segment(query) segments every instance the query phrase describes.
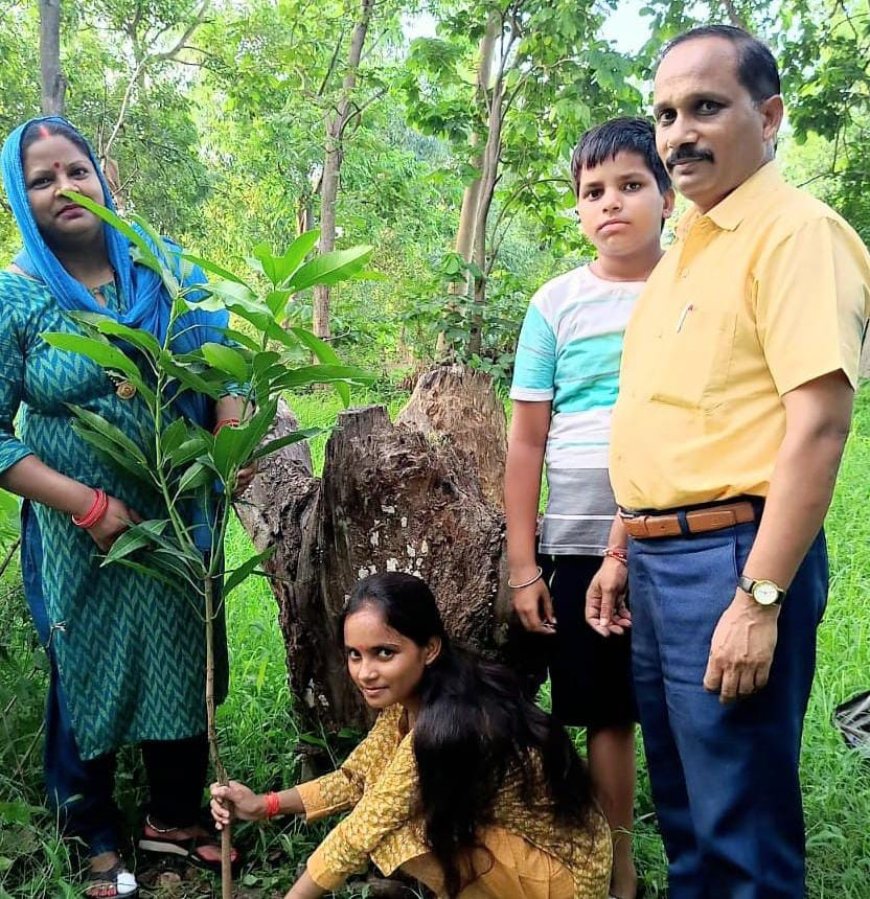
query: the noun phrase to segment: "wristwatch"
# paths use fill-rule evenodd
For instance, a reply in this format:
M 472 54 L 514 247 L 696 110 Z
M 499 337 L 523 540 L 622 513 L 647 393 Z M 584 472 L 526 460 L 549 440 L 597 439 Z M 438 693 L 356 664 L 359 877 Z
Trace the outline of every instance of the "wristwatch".
M 742 574 L 738 579 L 738 587 L 751 596 L 761 606 L 772 606 L 781 604 L 787 592 L 772 581 L 763 579 L 752 579 Z

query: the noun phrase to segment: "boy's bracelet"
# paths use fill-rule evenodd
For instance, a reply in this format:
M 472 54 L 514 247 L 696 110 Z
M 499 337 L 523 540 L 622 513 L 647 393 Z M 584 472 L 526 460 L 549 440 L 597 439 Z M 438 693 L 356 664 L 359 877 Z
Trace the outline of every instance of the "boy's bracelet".
M 508 587 L 511 589 L 521 589 L 532 585 L 543 577 L 543 569 L 538 565 L 536 574 L 530 579 L 524 582 L 518 584 L 512 583 L 508 578 Z
M 628 562 L 628 551 L 624 548 L 615 546 L 613 547 L 607 547 L 603 552 L 603 556 L 613 558 L 627 566 Z

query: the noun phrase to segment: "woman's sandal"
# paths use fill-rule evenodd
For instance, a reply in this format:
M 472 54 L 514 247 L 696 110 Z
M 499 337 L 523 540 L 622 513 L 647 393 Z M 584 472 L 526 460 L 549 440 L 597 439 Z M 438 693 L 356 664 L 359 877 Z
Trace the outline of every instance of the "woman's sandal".
M 87 899 L 136 899 L 139 894 L 138 884 L 134 875 L 126 869 L 123 862 L 119 860 L 110 868 L 104 871 L 90 871 L 87 878 L 87 884 L 84 894 Z
M 138 846 L 142 851 L 185 859 L 189 863 L 204 870 L 219 873 L 221 869 L 220 852 L 220 842 L 210 835 L 204 834 L 194 837 L 180 838 L 172 838 L 168 835 L 178 830 L 185 830 L 189 828 L 162 828 L 155 825 L 146 814 L 145 823 Z M 242 863 L 238 850 L 233 847 L 231 854 L 231 865 L 234 875 Z M 218 858 L 212 860 L 201 855 L 201 848 L 212 845 L 218 852 Z

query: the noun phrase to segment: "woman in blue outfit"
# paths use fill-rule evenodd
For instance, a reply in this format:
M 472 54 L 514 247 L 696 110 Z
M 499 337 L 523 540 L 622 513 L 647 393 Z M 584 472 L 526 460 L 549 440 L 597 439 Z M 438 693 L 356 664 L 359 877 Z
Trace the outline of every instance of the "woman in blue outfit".
M 0 278 L 0 486 L 24 497 L 22 563 L 26 596 L 52 665 L 46 724 L 45 778 L 50 800 L 61 813 L 67 833 L 79 837 L 88 848 L 90 871 L 86 895 L 94 899 L 136 896 L 138 883 L 121 861 L 117 808 L 113 799 L 115 752 L 126 743 L 140 744 L 151 794 L 139 845 L 144 849 L 181 855 L 208 867 L 220 861 L 217 846 L 198 822 L 207 769 L 204 695 L 205 647 L 199 598 L 182 586 L 174 590 L 122 566 L 100 566 L 101 556 L 131 521 L 165 516 L 159 497 L 101 456 L 73 430 L 68 404 L 79 405 L 106 418 L 143 447 L 154 435 L 147 407 L 129 382 L 119 382 L 87 358 L 52 348 L 39 335 L 49 331 L 79 331 L 69 313 L 79 310 L 102 313 L 164 339 L 168 325 L 169 298 L 158 275 L 132 261 L 128 239 L 61 193 L 71 189 L 114 209 L 107 182 L 86 140 L 63 118 L 45 117 L 25 123 L 10 134 L 1 152 L 4 187 L 23 240 L 23 250 Z M 206 341 L 222 341 L 226 315 L 196 311 L 183 316 L 173 343 L 178 350 L 190 350 Z M 174 411 L 210 428 L 239 416 L 240 400 L 228 396 L 214 403 L 201 396 L 183 396 Z M 226 644 L 221 640 L 220 692 L 226 692 Z M 191 283 L 205 281 L 197 271 Z

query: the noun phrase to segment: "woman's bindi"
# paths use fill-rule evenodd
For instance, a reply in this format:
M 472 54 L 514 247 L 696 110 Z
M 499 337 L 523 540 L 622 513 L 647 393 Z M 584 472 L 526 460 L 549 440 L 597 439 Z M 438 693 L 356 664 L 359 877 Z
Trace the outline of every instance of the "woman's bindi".
M 53 164 L 53 168 L 58 171 L 61 167 L 61 163 L 56 161 Z

